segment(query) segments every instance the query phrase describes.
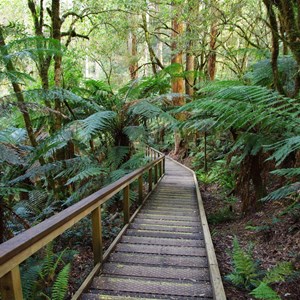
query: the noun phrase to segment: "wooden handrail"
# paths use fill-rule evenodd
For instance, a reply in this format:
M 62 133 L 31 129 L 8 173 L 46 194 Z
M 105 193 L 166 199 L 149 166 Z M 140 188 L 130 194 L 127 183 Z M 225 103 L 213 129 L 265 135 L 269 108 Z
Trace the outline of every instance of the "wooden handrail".
M 0 245 L 0 291 L 2 296 L 1 300 L 10 299 L 22 299 L 22 293 L 18 292 L 21 287 L 19 264 L 28 258 L 37 251 L 85 217 L 91 213 L 92 219 L 94 258 L 94 264 L 101 263 L 102 257 L 101 213 L 101 206 L 113 196 L 124 188 L 124 224 L 128 223 L 130 218 L 129 213 L 128 199 L 129 195 L 129 186 L 134 180 L 139 180 L 139 201 L 142 201 L 143 195 L 140 195 L 143 191 L 141 184 L 142 175 L 147 172 L 152 172 L 152 168 L 155 168 L 155 176 L 157 182 L 157 168 L 162 170 L 159 174 L 160 178 L 164 173 L 164 165 L 165 155 L 152 148 L 147 148 L 146 153 L 153 161 L 142 167 L 130 173 L 113 183 L 88 196 L 77 203 L 51 217 Z M 152 176 L 149 176 L 149 193 L 152 188 Z

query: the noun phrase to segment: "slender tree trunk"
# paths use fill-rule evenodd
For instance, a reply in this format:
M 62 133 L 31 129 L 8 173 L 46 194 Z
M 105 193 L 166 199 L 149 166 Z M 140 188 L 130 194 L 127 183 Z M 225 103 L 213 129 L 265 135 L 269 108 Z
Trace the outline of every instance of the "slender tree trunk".
M 40 0 L 39 8 L 36 7 L 35 1 L 28 0 L 28 6 L 31 12 L 35 33 L 37 37 L 44 37 L 44 31 L 43 33 L 44 23 L 44 0 Z M 46 53 L 40 52 L 38 55 L 38 72 L 41 80 L 42 86 L 44 90 L 49 90 L 49 78 L 48 74 L 52 58 L 52 56 Z M 37 49 L 42 48 L 46 46 L 44 41 L 38 39 L 37 44 Z M 51 102 L 45 98 L 44 101 L 47 107 L 51 108 Z
M 298 71 L 295 77 L 295 86 L 293 94 L 289 96 L 293 97 L 297 96 L 300 90 L 300 38 L 299 40 L 300 32 L 300 1 L 283 0 L 279 1 L 271 0 L 264 0 L 268 7 L 276 6 L 278 10 L 280 19 L 282 20 L 282 24 L 284 28 L 284 32 L 286 33 L 284 42 L 286 42 L 292 53 L 297 63 Z
M 52 22 L 52 35 L 53 39 L 57 40 L 60 45 L 61 41 L 61 30 L 60 7 L 60 0 L 52 0 L 52 8 L 51 12 Z M 54 82 L 56 88 L 61 88 L 62 84 L 62 55 L 58 52 L 54 57 Z M 62 116 L 61 114 L 57 114 L 54 121 L 54 130 L 59 131 L 62 127 Z M 64 160 L 66 156 L 65 150 L 67 149 L 63 148 L 56 151 L 56 160 Z M 54 101 L 55 103 L 55 110 L 62 114 L 62 101 L 57 97 Z
M 32 124 L 28 110 L 26 104 L 22 91 L 21 86 L 17 83 L 13 81 L 11 83 L 17 99 L 18 106 L 23 118 L 28 136 L 32 146 L 36 148 L 38 144 L 35 137 Z M 14 72 L 16 71 L 14 66 L 10 58 L 9 59 L 9 54 L 7 50 L 3 34 L 2 28 L 0 26 L 0 46 L 2 56 L 3 56 L 7 57 L 5 61 L 5 65 L 8 72 Z
M 137 41 L 135 33 L 131 32 L 129 35 L 128 42 L 128 49 L 130 57 L 130 63 L 129 70 L 131 79 L 134 80 L 138 78 L 138 71 L 137 52 Z
M 216 56 L 218 30 L 217 17 L 216 5 L 215 0 L 211 1 L 211 19 L 210 38 L 209 46 L 208 67 L 208 76 L 209 80 L 213 81 L 215 79 L 216 71 L 216 60 L 217 54 Z
M 263 0 L 267 8 L 267 11 L 270 22 L 272 35 L 272 55 L 271 62 L 273 75 L 274 85 L 276 90 L 280 93 L 284 95 L 284 92 L 283 87 L 280 80 L 278 68 L 279 43 L 279 37 L 278 26 L 276 16 L 273 9 L 272 4 L 269 0 Z
M 195 57 L 194 52 L 195 40 L 196 40 L 198 36 L 197 32 L 195 35 L 195 29 L 194 31 L 193 25 L 196 21 L 198 17 L 199 13 L 199 1 L 197 0 L 188 0 L 188 17 L 186 27 L 186 35 L 188 38 L 186 52 L 186 72 L 187 74 L 185 80 L 185 86 L 186 94 L 187 94 L 192 97 L 194 95 L 195 73 Z
M 157 74 L 157 66 L 159 66 L 162 70 L 164 67 L 161 62 L 156 55 L 153 48 L 151 44 L 150 34 L 148 30 L 148 25 L 146 12 L 142 14 L 143 23 L 142 27 L 144 31 L 145 36 L 145 40 L 147 45 L 150 57 L 151 64 L 152 66 L 152 71 L 154 75 Z

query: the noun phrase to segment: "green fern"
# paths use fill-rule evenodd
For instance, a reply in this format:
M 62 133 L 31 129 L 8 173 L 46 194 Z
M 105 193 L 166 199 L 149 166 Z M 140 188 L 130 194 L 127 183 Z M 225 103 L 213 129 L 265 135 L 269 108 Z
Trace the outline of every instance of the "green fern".
M 272 192 L 265 197 L 260 200 L 264 201 L 275 200 L 279 200 L 284 198 L 290 195 L 294 195 L 299 197 L 300 183 L 300 182 L 298 182 L 294 183 L 288 184 Z
M 51 300 L 62 300 L 64 299 L 67 292 L 70 269 L 71 268 L 70 264 L 68 264 L 64 266 L 64 267 L 59 273 L 57 276 L 52 288 Z
M 101 175 L 106 174 L 106 169 L 105 169 L 101 167 L 93 166 L 92 166 L 85 168 L 85 169 L 73 177 L 68 180 L 65 185 L 68 185 L 72 183 L 79 182 L 77 181 L 81 182 L 82 180 L 89 179 L 89 178 Z
M 260 282 L 259 286 L 250 292 L 250 296 L 251 295 L 258 299 L 275 300 L 279 300 L 281 299 L 276 292 L 265 283 L 264 282 Z
M 235 237 L 233 241 L 233 252 L 232 256 L 234 269 L 232 273 L 226 276 L 234 285 L 239 286 L 251 291 L 250 294 L 259 299 L 269 299 L 276 300 L 280 298 L 274 290 L 270 287 L 268 285 L 272 283 L 284 281 L 286 276 L 291 275 L 293 271 L 292 266 L 290 262 L 283 262 L 278 264 L 274 267 L 266 272 L 259 270 L 257 266 L 254 262 L 249 252 L 244 251 L 240 246 L 236 237 Z
M 253 261 L 250 254 L 244 251 L 240 246 L 236 237 L 235 237 L 233 241 L 233 251 L 232 256 L 234 269 L 232 273 L 226 276 L 226 278 L 233 282 L 236 286 L 242 286 L 248 289 L 254 286 L 256 281 L 258 277 L 256 266 Z
M 266 147 L 267 150 L 275 150 L 274 154 L 268 159 L 270 160 L 275 159 L 278 165 L 282 163 L 286 157 L 296 150 L 300 149 L 300 135 L 297 135 L 281 141 L 272 144 Z
M 292 264 L 289 262 L 283 262 L 276 265 L 276 266 L 269 270 L 268 271 L 263 279 L 263 282 L 267 284 L 273 283 L 276 282 L 281 282 L 285 280 L 285 277 L 292 274 Z

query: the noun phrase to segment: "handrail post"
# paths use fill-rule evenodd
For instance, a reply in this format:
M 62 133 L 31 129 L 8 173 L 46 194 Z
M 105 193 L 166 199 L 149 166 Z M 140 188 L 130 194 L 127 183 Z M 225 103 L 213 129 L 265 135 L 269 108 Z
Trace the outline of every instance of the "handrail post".
M 128 224 L 129 223 L 130 215 L 129 198 L 129 185 L 128 185 L 124 188 L 123 193 L 123 211 L 124 221 L 124 225 Z
M 143 199 L 143 175 L 141 175 L 140 177 L 139 175 L 138 182 L 138 187 L 139 199 L 138 199 L 140 204 L 142 203 Z
M 149 187 L 148 191 L 151 192 L 152 190 L 152 168 L 150 168 L 149 171 L 148 179 Z
M 158 165 L 158 175 L 160 179 L 162 176 L 162 161 L 160 161 Z
M 103 257 L 103 253 L 102 234 L 101 213 L 101 206 L 99 206 L 94 211 L 93 210 L 91 215 L 92 219 L 92 242 L 93 246 L 94 262 L 94 266 L 98 263 L 102 263 Z
M 158 165 L 157 163 L 154 167 L 154 183 L 156 184 L 158 181 Z
M 1 300 L 22 300 L 23 298 L 20 273 L 19 266 L 17 266 L 14 268 L 9 272 L 1 278 L 0 289 Z

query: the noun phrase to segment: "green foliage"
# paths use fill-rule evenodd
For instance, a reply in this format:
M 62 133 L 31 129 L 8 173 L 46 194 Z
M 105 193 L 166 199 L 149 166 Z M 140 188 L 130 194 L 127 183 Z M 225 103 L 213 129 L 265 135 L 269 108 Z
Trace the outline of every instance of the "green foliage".
M 225 277 L 230 280 L 234 285 L 240 286 L 249 289 L 254 286 L 258 276 L 256 272 L 256 266 L 252 259 L 250 252 L 245 252 L 240 246 L 238 242 L 237 238 L 234 238 L 233 243 L 233 254 L 232 252 L 233 265 L 234 271 L 230 274 Z
M 292 266 L 290 262 L 282 262 L 278 264 L 271 269 L 267 271 L 263 271 L 258 269 L 258 265 L 254 262 L 251 254 L 249 251 L 247 252 L 241 248 L 236 237 L 235 237 L 233 241 L 233 250 L 232 255 L 233 265 L 234 271 L 225 277 L 233 283 L 233 284 L 246 289 L 249 290 L 251 295 L 258 299 L 280 299 L 276 292 L 268 285 L 272 283 L 284 281 L 287 276 L 291 275 L 293 271 Z
M 256 298 L 257 299 L 266 299 L 275 300 L 279 300 L 281 299 L 276 292 L 265 283 L 264 282 L 260 282 L 259 286 L 251 291 L 250 294 Z
M 24 298 L 27 300 L 45 299 L 45 298 L 53 300 L 63 300 L 67 290 L 70 267 L 69 263 L 64 266 L 64 258 L 71 257 L 76 253 L 75 251 L 65 250 L 60 253 L 56 254 L 53 251 L 53 244 L 51 243 L 46 246 L 44 256 L 43 258 L 39 257 L 34 258 L 30 258 L 28 263 L 23 264 L 21 271 L 22 283 Z
M 274 81 L 271 62 L 270 58 L 265 60 L 261 60 L 253 65 L 252 66 L 245 76 L 245 80 L 250 80 L 253 85 L 258 85 L 267 87 L 272 88 Z M 277 61 L 278 66 L 279 76 L 283 85 L 285 92 L 289 94 L 293 93 L 294 89 L 294 80 L 297 73 L 297 66 L 296 62 L 292 56 L 284 56 L 278 58 L 278 63 Z
M 68 287 L 68 281 L 70 269 L 70 264 L 67 264 L 59 273 L 53 285 L 52 290 L 51 298 L 48 299 L 55 300 L 63 300 L 65 297 Z

